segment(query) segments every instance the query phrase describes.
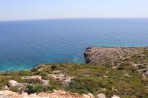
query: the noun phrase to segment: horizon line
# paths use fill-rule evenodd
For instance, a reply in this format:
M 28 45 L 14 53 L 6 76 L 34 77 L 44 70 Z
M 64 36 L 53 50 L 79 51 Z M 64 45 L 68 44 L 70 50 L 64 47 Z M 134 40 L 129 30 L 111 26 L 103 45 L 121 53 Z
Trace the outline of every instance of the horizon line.
M 97 18 L 93 17 L 95 18 L 91 17 L 93 18 L 89 17 L 91 18 L 52 18 L 38 19 L 40 18 L 36 19 L 23 19 L 9 20 L 0 20 L 0 22 L 12 22 L 19 21 L 17 22 L 22 21 L 31 21 L 44 20 L 62 20 L 75 19 L 148 19 L 148 17 L 95 17 Z

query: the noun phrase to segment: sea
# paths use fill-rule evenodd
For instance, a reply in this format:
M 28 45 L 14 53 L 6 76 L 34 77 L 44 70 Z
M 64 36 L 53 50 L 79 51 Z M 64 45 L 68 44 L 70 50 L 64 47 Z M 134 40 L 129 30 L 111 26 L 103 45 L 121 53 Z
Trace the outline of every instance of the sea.
M 115 47 L 113 46 L 120 47 L 135 47 L 148 46 L 148 19 L 140 18 L 136 19 L 120 18 L 114 19 L 116 18 L 100 18 L 98 19 L 58 19 L 40 20 L 36 20 L 14 21 L 1 21 L 0 24 L 0 72 L 14 71 L 23 70 L 28 70 L 33 68 L 41 64 L 54 63 L 70 63 L 68 62 L 77 63 L 85 63 L 83 54 L 86 48 L 92 46 L 102 46 Z

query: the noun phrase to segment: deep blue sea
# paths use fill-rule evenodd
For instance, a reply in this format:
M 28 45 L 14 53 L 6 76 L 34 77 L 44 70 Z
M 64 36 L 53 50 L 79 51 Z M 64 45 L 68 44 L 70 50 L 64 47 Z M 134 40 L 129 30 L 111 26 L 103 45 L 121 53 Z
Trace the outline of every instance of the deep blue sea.
M 20 21 L 0 22 L 0 72 L 7 71 L 11 71 L 25 69 L 30 69 L 40 64 L 47 63 L 71 62 L 82 63 L 84 62 L 83 53 L 86 48 L 90 46 L 144 46 L 148 46 L 148 19 L 54 19 L 52 20 L 40 20 L 24 21 Z

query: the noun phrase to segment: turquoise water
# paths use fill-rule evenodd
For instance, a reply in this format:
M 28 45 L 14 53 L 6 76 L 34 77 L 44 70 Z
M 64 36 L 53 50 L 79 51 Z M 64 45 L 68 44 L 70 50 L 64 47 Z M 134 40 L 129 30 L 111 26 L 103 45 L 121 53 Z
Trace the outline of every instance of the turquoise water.
M 83 53 L 85 49 L 90 46 L 148 46 L 148 19 L 60 19 L 54 20 L 45 20 L 23 21 L 0 22 L 0 71 L 9 71 L 25 69 L 30 69 L 40 64 L 45 63 L 73 62 L 80 63 L 84 62 Z

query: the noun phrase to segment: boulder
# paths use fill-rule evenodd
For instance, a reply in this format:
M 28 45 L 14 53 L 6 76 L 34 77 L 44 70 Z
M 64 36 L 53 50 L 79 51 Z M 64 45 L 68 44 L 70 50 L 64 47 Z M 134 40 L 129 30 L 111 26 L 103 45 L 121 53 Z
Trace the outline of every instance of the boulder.
M 65 75 L 63 74 L 58 74 L 57 77 L 57 79 L 61 81 L 65 79 Z
M 61 72 L 60 70 L 56 70 L 51 73 L 56 74 L 57 74 Z
M 93 94 L 89 93 L 87 94 L 83 94 L 82 98 L 95 98 Z
M 23 79 L 29 79 L 33 76 L 25 76 L 23 77 L 21 78 Z
M 9 80 L 8 84 L 10 87 L 15 86 L 19 86 L 19 83 L 17 81 L 13 80 Z
M 9 90 L 9 87 L 8 86 L 4 86 L 3 90 Z
M 121 98 L 118 96 L 114 95 L 110 98 Z
M 50 74 L 49 77 L 54 80 L 60 80 L 61 81 L 65 79 L 65 75 L 63 74 Z
M 63 81 L 62 84 L 64 87 L 68 87 L 71 82 L 71 77 L 69 77 Z
M 96 98 L 106 98 L 105 95 L 106 94 L 101 93 L 97 95 Z
M 0 91 L 0 94 L 5 97 L 2 97 L 3 98 L 18 98 L 19 93 L 18 95 L 17 93 L 7 90 L 5 91 Z M 12 96 L 13 96 L 14 97 L 12 97 Z M 1 97 L 0 97 L 0 98 L 1 98 Z
M 145 75 L 148 76 L 148 71 L 147 72 L 146 70 Z
M 42 82 L 44 85 L 48 85 L 49 81 L 50 80 L 42 80 Z
M 49 74 L 49 77 L 54 80 L 57 80 L 57 75 L 55 74 Z
M 83 94 L 82 98 L 90 98 L 90 96 L 86 94 Z
M 132 77 L 128 74 L 123 74 L 127 77 Z
M 59 73 L 57 74 L 49 74 L 49 77 L 54 80 L 58 80 L 61 81 L 62 85 L 65 87 L 69 86 L 69 82 L 70 84 L 71 80 L 73 77 L 67 76 L 63 74 Z M 57 73 L 57 72 L 56 71 L 56 73 Z
M 95 98 L 95 96 L 91 93 L 86 94 L 91 97 L 89 98 Z
M 25 76 L 21 78 L 24 79 L 33 79 L 38 81 L 42 81 L 42 77 L 38 75 L 33 75 L 35 76 Z
M 30 77 L 30 78 L 35 80 L 42 81 L 42 80 L 41 76 L 37 75 L 33 76 Z

